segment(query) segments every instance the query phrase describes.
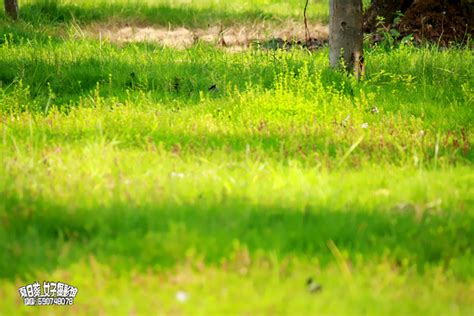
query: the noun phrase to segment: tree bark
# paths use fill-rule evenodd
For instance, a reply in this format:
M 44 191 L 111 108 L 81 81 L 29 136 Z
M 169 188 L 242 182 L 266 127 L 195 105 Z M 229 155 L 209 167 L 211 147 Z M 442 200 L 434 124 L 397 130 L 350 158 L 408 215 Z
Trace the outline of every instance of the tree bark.
M 19 13 L 18 4 L 17 0 L 4 0 L 4 5 L 6 14 L 12 18 L 14 20 L 18 19 Z
M 329 36 L 330 60 L 330 66 L 338 68 L 342 68 L 349 72 L 353 71 L 354 75 L 358 78 L 362 75 L 364 70 L 363 47 L 363 34 L 362 27 L 363 23 L 362 0 L 330 0 L 330 13 Z

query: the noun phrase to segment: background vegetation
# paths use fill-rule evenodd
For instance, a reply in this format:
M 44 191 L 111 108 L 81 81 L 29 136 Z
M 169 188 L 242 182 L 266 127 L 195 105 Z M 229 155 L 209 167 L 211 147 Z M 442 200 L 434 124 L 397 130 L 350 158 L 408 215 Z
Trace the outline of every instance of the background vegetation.
M 64 313 L 65 308 L 24 308 L 16 289 L 35 280 L 64 281 L 80 289 L 74 306 L 66 310 L 76 314 L 304 314 L 465 315 L 472 312 L 474 211 L 473 141 L 474 63 L 472 50 L 461 48 L 414 47 L 409 41 L 400 45 L 388 42 L 366 48 L 367 76 L 360 82 L 328 68 L 327 48 L 312 52 L 302 49 L 280 50 L 251 49 L 237 53 L 200 42 L 186 50 L 167 49 L 156 43 L 119 43 L 78 36 L 76 30 L 91 22 L 203 27 L 208 23 L 248 23 L 252 21 L 298 19 L 301 10 L 299 1 L 259 1 L 139 2 L 114 1 L 41 3 L 31 1 L 21 5 L 22 21 L 13 24 L 2 16 L 0 48 L 0 157 L 0 314 Z M 313 4 L 313 18 L 325 22 L 328 14 L 324 1 Z M 319 293 L 309 293 L 305 282 L 311 277 L 323 287 Z M 175 296 L 179 290 L 189 295 L 182 303 Z

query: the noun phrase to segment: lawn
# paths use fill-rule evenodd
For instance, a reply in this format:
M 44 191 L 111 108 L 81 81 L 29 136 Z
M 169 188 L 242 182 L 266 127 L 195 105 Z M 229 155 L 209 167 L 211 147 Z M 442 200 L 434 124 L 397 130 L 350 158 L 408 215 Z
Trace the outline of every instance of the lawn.
M 35 1 L 21 2 L 23 20 L 14 24 L 0 16 L 0 221 L 0 315 L 35 314 L 194 315 L 472 315 L 474 296 L 474 151 L 474 105 L 473 50 L 460 47 L 442 49 L 428 45 L 419 48 L 412 45 L 366 47 L 367 76 L 359 82 L 328 67 L 328 48 L 310 52 L 304 49 L 274 50 L 251 48 L 235 52 L 201 41 L 187 49 L 174 49 L 155 43 L 123 43 L 77 35 L 77 30 L 93 23 L 203 27 L 206 23 L 243 24 L 269 20 L 274 22 L 299 19 L 301 3 L 294 1 L 182 1 L 120 1 L 48 4 L 46 11 Z M 37 281 L 62 281 L 79 288 L 73 307 L 25 307 L 17 288 Z M 327 5 L 322 1 L 312 7 L 314 21 L 327 22 Z M 308 291 L 309 277 L 321 287 L 319 291 Z

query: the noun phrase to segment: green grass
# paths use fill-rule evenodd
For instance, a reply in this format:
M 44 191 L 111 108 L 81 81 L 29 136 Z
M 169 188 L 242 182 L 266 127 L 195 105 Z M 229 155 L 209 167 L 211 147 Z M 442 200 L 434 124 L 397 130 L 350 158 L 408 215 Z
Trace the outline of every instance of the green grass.
M 278 51 L 250 50 L 236 54 L 201 43 L 183 51 L 148 43 L 119 44 L 69 36 L 74 24 L 45 19 L 39 24 L 32 19 L 14 24 L 0 22 L 0 129 L 0 314 L 129 314 L 374 315 L 467 315 L 472 312 L 474 271 L 473 266 L 474 206 L 473 137 L 474 106 L 473 54 L 471 50 L 403 47 L 387 51 L 381 48 L 366 49 L 367 73 L 360 83 L 327 67 L 327 49 L 312 53 L 302 50 Z M 74 307 L 68 308 L 23 307 L 16 289 L 35 280 L 60 280 L 80 288 Z M 292 18 L 282 2 L 269 7 L 263 2 L 242 2 L 242 9 L 228 9 L 234 2 L 221 1 L 219 5 L 204 1 L 193 3 L 189 8 L 223 14 L 253 9 Z M 97 13 L 100 21 L 133 18 L 130 4 L 115 1 L 109 5 L 129 9 Z M 92 4 L 77 5 L 79 23 L 91 23 Z M 304 283 L 311 276 L 324 287 L 321 293 L 309 294 Z M 189 300 L 180 304 L 174 295 L 181 290 L 189 293 Z M 159 2 L 163 6 L 180 7 L 179 2 Z M 32 12 L 33 4 L 24 3 L 25 12 Z M 190 18 L 179 24 L 194 25 Z M 208 90 L 215 83 L 217 91 Z
M 107 1 L 103 0 L 95 1 L 84 0 L 80 1 L 66 0 L 52 1 L 44 0 L 27 0 L 21 2 L 20 13 L 23 20 L 37 24 L 58 24 L 66 22 L 77 22 L 84 24 L 95 22 L 141 23 L 168 26 L 205 27 L 216 24 L 229 25 L 237 23 L 245 23 L 259 21 L 276 22 L 289 19 L 303 20 L 304 1 L 298 0 L 243 0 L 239 1 L 225 0 L 201 0 L 197 1 L 177 0 L 153 0 L 127 1 L 121 0 Z M 308 15 L 311 21 L 327 22 L 329 9 L 327 1 L 321 0 L 314 0 L 308 7 Z

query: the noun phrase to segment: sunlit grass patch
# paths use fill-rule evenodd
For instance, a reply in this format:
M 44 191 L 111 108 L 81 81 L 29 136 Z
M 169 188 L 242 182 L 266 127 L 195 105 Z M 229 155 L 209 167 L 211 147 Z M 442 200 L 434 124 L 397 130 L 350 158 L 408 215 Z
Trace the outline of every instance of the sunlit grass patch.
M 426 271 L 422 277 L 405 265 L 397 266 L 387 260 L 377 264 L 369 263 L 355 267 L 347 265 L 343 262 L 322 268 L 315 257 L 312 261 L 293 258 L 282 259 L 275 255 L 265 256 L 250 259 L 243 248 L 236 248 L 235 252 L 218 267 L 208 267 L 189 252 L 183 263 L 168 271 L 157 271 L 139 272 L 135 270 L 119 273 L 113 271 L 109 266 L 92 255 L 73 265 L 46 273 L 34 273 L 28 280 L 37 278 L 66 279 L 79 288 L 75 305 L 70 307 L 45 307 L 39 308 L 23 307 L 16 294 L 17 287 L 23 285 L 22 280 L 6 284 L 0 290 L 5 300 L 4 311 L 10 314 L 25 313 L 57 313 L 65 308 L 74 315 L 86 315 L 103 312 L 111 313 L 164 314 L 176 313 L 191 314 L 240 314 L 244 313 L 297 315 L 311 313 L 363 315 L 367 314 L 402 315 L 415 313 L 461 315 L 469 314 L 473 288 L 464 283 L 460 283 L 436 268 Z M 319 291 L 311 293 L 306 283 L 310 277 L 322 287 Z
M 71 23 L 85 24 L 93 22 L 109 22 L 147 24 L 154 24 L 170 26 L 205 27 L 209 24 L 219 24 L 228 25 L 238 23 L 251 23 L 257 21 L 277 21 L 285 19 L 297 19 L 303 22 L 303 3 L 294 0 L 288 1 L 248 0 L 235 2 L 230 0 L 216 1 L 212 0 L 188 1 L 149 0 L 145 1 L 126 1 L 122 0 L 108 1 L 83 1 L 79 2 L 67 0 L 56 1 L 34 0 L 21 1 L 20 14 L 23 20 L 36 24 L 54 24 Z M 311 4 L 308 11 L 311 20 L 327 23 L 329 10 L 328 5 L 325 1 L 318 0 Z
M 37 24 L 30 22 L 13 26 L 0 25 L 6 32 L 0 43 L 0 274 L 1 313 L 16 314 L 20 305 L 17 287 L 38 279 L 67 281 L 80 289 L 75 306 L 68 310 L 76 314 L 105 313 L 219 314 L 228 313 L 277 314 L 467 314 L 472 300 L 472 252 L 474 179 L 472 175 L 473 109 L 472 51 L 465 49 L 418 48 L 407 45 L 388 52 L 379 48 L 366 50 L 367 76 L 360 82 L 327 67 L 327 48 L 313 53 L 302 49 L 231 52 L 201 43 L 183 51 L 148 43 L 119 44 L 71 36 L 48 36 L 47 28 L 58 30 L 54 23 Z M 323 287 L 321 292 L 308 293 L 306 281 L 310 277 Z M 288 4 L 273 1 L 268 10 L 284 11 Z M 52 309 L 23 309 L 21 313 L 56 312 Z M 77 8 L 85 15 L 96 5 L 92 3 Z M 141 12 L 146 15 L 156 9 L 151 5 Z M 213 3 L 194 3 L 190 10 Z M 270 4 L 263 1 L 256 3 L 258 9 Z M 116 1 L 110 6 L 126 6 Z

